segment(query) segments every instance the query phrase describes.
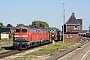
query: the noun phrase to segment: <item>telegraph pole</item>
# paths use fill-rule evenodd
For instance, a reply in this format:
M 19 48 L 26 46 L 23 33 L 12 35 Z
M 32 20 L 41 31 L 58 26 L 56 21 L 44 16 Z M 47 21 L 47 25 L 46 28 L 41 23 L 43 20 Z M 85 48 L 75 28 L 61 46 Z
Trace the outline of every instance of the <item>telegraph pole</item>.
M 67 3 L 62 3 L 63 5 L 63 10 L 62 14 L 63 20 L 63 44 L 64 42 L 64 29 L 65 17 L 65 13 L 64 4 L 65 4 Z

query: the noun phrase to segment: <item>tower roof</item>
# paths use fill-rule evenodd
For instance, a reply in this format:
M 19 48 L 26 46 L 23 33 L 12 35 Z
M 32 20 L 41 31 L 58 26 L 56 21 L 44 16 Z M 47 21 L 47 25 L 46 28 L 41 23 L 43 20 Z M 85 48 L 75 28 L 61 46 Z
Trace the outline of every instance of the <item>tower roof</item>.
M 82 19 L 77 19 L 77 20 L 81 25 L 82 23 Z
M 76 18 L 75 17 L 73 12 L 71 16 L 69 19 L 65 24 L 66 25 L 80 25 L 80 24 Z

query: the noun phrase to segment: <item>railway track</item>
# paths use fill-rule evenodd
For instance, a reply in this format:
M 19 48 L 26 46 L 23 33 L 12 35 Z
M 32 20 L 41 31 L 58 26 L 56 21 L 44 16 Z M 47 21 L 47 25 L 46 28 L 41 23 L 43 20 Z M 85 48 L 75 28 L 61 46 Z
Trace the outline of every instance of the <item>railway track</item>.
M 13 55 L 18 54 L 16 53 L 21 53 L 23 51 L 14 50 L 12 51 L 10 51 L 0 54 L 0 59 Z
M 25 50 L 14 50 L 2 53 L 1 55 L 0 53 L 0 59 L 1 59 L 6 60 L 8 58 L 7 57 L 11 56 L 15 55 L 13 56 L 20 54 L 22 56 L 28 53 L 33 52 L 40 49 L 41 46 L 45 46 L 47 45 L 43 45 L 35 47 Z M 5 59 L 5 56 L 6 58 L 6 59 Z M 27 52 L 28 51 L 30 52 Z M 26 53 L 25 54 L 25 52 L 26 52 Z
M 79 48 L 88 42 L 88 40 L 87 42 L 88 38 L 83 38 L 84 42 L 83 43 L 73 47 L 63 51 L 58 53 L 59 54 L 56 54 L 53 56 L 47 59 L 44 60 L 57 60 L 62 57 L 71 52 L 78 48 Z

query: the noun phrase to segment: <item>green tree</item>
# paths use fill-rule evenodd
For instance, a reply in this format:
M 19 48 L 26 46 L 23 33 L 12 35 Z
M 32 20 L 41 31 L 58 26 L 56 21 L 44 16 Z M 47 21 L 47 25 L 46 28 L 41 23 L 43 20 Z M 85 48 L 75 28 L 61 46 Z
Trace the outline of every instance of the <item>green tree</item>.
M 49 27 L 49 24 L 46 22 L 38 20 L 34 20 L 32 23 L 32 26 L 39 28 L 46 28 L 48 30 L 52 30 L 50 29 L 56 30 L 60 30 L 58 28 L 54 27 Z
M 7 27 L 14 27 L 10 24 L 7 24 Z
M 43 22 L 44 26 L 44 28 L 48 29 L 49 31 L 49 24 L 47 22 Z
M 17 26 L 15 27 L 26 26 L 24 24 L 17 24 Z
M 55 31 L 60 30 L 58 28 L 54 27 L 50 27 L 50 30 L 54 30 Z
M 38 27 L 37 21 L 35 19 L 32 23 L 32 26 L 37 27 Z
M 32 23 L 32 26 L 39 28 L 45 28 L 49 30 L 49 26 L 47 22 L 42 21 L 38 20 L 34 20 Z
M 4 27 L 4 25 L 1 21 L 0 23 L 0 28 L 3 27 Z

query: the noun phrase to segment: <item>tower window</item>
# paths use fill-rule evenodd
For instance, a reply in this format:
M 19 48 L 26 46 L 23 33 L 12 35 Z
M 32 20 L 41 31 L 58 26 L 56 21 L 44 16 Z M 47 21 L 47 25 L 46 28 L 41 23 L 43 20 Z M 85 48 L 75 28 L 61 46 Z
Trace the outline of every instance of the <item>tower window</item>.
M 78 26 L 76 24 L 74 27 L 74 30 L 78 30 Z

